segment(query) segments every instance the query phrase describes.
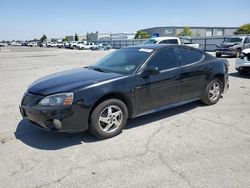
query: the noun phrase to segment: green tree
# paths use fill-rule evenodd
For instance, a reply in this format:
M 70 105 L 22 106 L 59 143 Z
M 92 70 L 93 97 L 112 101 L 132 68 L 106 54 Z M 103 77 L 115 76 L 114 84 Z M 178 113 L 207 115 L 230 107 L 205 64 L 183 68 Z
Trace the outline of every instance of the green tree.
M 77 33 L 75 33 L 75 41 L 78 41 L 79 39 Z
M 40 39 L 41 44 L 43 42 L 44 42 L 45 39 L 46 41 L 47 37 L 44 33 L 43 35 Z
M 69 36 L 64 36 L 66 37 L 62 40 L 65 42 L 68 42 L 69 40 Z
M 236 34 L 250 34 L 250 23 L 246 23 L 248 24 L 245 24 L 239 27 L 239 29 L 238 29 L 233 33 Z
M 182 32 L 181 30 L 181 32 L 176 35 L 178 36 L 193 36 L 193 34 L 189 27 L 185 27 L 184 27 Z
M 147 32 L 141 31 L 137 31 L 137 32 L 134 38 L 137 39 L 145 39 L 150 38 L 150 36 Z

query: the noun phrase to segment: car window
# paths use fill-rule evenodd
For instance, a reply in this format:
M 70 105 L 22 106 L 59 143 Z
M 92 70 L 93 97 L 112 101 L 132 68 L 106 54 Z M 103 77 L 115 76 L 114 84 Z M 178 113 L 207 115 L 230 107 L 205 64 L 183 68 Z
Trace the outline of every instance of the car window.
M 105 57 L 98 62 L 94 65 L 90 66 L 91 67 L 89 68 L 102 70 L 104 72 L 111 72 L 125 74 L 129 74 L 136 70 L 153 52 L 155 50 L 151 49 L 145 49 L 141 48 L 141 49 L 136 48 L 132 48 L 130 49 L 121 49 L 114 52 Z
M 178 44 L 178 40 L 176 39 L 166 39 L 168 40 L 163 40 L 160 42 L 158 43 L 161 44 Z
M 180 58 L 182 65 L 187 65 L 193 63 L 198 62 L 203 58 L 203 54 L 200 52 L 195 50 L 184 48 L 178 48 L 178 55 Z
M 244 43 L 249 43 L 249 39 L 247 38 L 245 38 Z
M 148 62 L 147 66 L 154 66 L 158 67 L 160 71 L 176 67 L 178 66 L 177 58 L 175 53 L 174 48 L 169 48 L 167 49 L 161 50 L 161 51 L 154 55 L 150 61 Z

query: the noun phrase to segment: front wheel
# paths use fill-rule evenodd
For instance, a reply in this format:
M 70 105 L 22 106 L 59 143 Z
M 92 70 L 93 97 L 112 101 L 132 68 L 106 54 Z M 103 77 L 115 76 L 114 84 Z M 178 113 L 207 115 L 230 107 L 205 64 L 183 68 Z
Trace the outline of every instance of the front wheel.
M 236 58 L 239 58 L 241 53 L 241 49 L 237 49 L 235 54 Z
M 212 105 L 217 103 L 219 100 L 222 94 L 223 89 L 222 88 L 223 84 L 222 84 L 221 80 L 217 79 L 215 79 L 211 81 L 207 84 L 206 90 L 204 92 L 203 96 L 201 100 L 202 102 L 208 105 Z
M 113 137 L 121 133 L 126 124 L 128 116 L 128 111 L 126 106 L 121 100 L 115 99 L 109 99 L 105 101 L 104 101 L 97 106 L 92 113 L 90 119 L 90 124 L 89 128 L 90 132 L 94 134 L 96 136 L 102 139 L 105 139 Z
M 218 58 L 222 56 L 223 55 L 219 52 L 216 52 L 216 57 L 218 57 Z

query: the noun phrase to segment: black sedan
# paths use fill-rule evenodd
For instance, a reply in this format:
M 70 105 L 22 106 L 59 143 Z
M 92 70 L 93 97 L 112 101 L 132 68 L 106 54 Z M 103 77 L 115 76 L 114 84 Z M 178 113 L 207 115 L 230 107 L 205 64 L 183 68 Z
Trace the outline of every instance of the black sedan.
M 89 130 L 95 135 L 100 138 L 109 138 L 121 133 L 126 124 L 128 118 L 132 118 L 173 107 L 194 101 L 200 100 L 206 104 L 211 105 L 217 103 L 223 93 L 228 87 L 228 61 L 223 59 L 219 60 L 208 54 L 197 49 L 180 45 L 145 45 L 121 49 L 112 53 L 93 65 L 88 67 L 53 74 L 42 78 L 34 82 L 23 96 L 20 107 L 21 114 L 36 126 L 45 130 L 61 132 L 78 132 Z

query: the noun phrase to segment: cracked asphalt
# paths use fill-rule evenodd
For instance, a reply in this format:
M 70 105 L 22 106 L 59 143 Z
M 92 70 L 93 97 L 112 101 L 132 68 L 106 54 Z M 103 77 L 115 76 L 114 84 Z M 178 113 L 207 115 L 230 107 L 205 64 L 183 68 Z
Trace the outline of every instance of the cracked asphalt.
M 91 64 L 111 51 L 85 51 L 58 49 L 15 47 L 5 47 L 0 52 L 0 159 L 0 187 L 81 187 L 165 187 L 226 187 L 224 188 L 235 187 L 246 188 L 250 186 L 250 76 L 239 76 L 234 67 L 235 58 L 228 58 L 230 65 L 230 89 L 216 105 L 206 106 L 197 101 L 183 106 L 130 120 L 122 134 L 107 140 L 98 140 L 88 132 L 76 134 L 58 134 L 39 130 L 33 127 L 26 121 L 22 119 L 18 109 L 22 96 L 29 84 L 42 76 L 59 71 L 81 67 Z

